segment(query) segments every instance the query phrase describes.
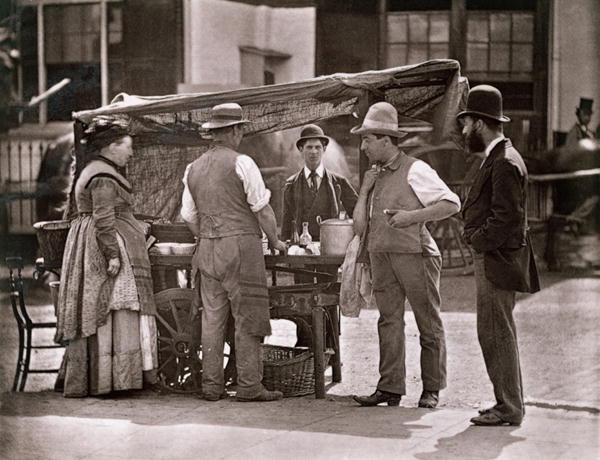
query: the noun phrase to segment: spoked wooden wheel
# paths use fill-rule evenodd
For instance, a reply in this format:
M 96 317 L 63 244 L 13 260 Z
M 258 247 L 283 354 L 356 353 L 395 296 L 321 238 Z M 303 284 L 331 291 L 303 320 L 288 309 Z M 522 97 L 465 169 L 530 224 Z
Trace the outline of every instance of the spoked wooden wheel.
M 463 236 L 463 221 L 458 217 L 452 216 L 443 220 L 429 223 L 428 226 L 432 235 L 439 247 L 442 256 L 443 266 L 442 264 L 443 274 L 454 275 L 468 275 L 474 272 L 472 256 Z
M 192 289 L 178 288 L 162 290 L 154 296 L 157 309 L 158 351 L 159 368 L 158 372 L 161 385 L 167 390 L 180 393 L 195 392 L 201 392 L 202 364 L 201 329 L 202 325 L 201 312 L 192 307 L 192 300 L 195 294 Z M 225 346 L 226 382 L 232 378 L 230 368 L 235 368 L 229 340 Z

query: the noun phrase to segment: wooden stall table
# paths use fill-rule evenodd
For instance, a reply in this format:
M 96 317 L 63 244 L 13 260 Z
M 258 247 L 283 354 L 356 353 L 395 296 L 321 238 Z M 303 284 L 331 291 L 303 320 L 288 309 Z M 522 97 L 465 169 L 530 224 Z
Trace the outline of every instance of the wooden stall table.
M 269 287 L 270 307 L 270 315 L 272 319 L 288 319 L 294 321 L 303 321 L 311 327 L 312 349 L 314 357 L 315 391 L 316 398 L 325 398 L 325 364 L 324 353 L 327 347 L 333 351 L 331 358 L 333 382 L 341 382 L 341 362 L 339 340 L 340 329 L 339 300 L 339 285 L 336 275 L 318 271 L 318 266 L 341 266 L 344 256 L 288 255 L 265 255 L 266 269 L 272 272 L 272 282 L 273 286 Z M 191 270 L 191 256 L 149 254 L 152 267 Z M 277 273 L 297 273 L 313 275 L 316 283 L 283 285 L 278 284 Z M 154 287 L 157 292 L 170 287 L 165 285 Z M 305 269 L 307 267 L 316 267 L 317 271 Z
M 285 319 L 305 321 L 310 319 L 313 355 L 314 353 L 315 392 L 316 398 L 325 398 L 324 374 L 325 370 L 324 354 L 316 350 L 332 349 L 333 353 L 331 357 L 332 375 L 333 382 L 341 382 L 341 359 L 339 339 L 340 331 L 339 296 L 340 285 L 337 281 L 337 274 L 318 271 L 319 267 L 342 266 L 344 256 L 298 255 L 265 255 L 266 268 L 272 272 L 272 285 L 270 289 L 271 319 Z M 277 272 L 283 272 L 295 274 L 304 274 L 313 276 L 316 282 L 312 284 L 308 283 L 280 286 L 277 281 Z M 307 271 L 306 267 L 314 268 Z

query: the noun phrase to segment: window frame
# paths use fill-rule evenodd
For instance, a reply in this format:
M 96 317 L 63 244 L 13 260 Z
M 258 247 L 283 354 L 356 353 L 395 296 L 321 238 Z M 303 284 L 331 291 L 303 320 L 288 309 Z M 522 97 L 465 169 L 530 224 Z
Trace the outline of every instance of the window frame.
M 37 20 L 37 60 L 38 82 L 38 95 L 47 91 L 47 66 L 45 52 L 46 38 L 44 6 L 60 6 L 88 4 L 96 4 L 100 5 L 100 65 L 101 97 L 102 105 L 108 104 L 109 84 L 108 51 L 108 3 L 123 3 L 123 0 L 17 0 L 16 4 L 18 8 L 27 7 L 32 7 L 36 8 Z M 38 119 L 38 124 L 45 125 L 48 121 L 48 108 L 47 101 L 42 101 L 39 106 Z M 19 76 L 19 87 L 21 92 L 23 87 L 22 65 L 20 65 Z

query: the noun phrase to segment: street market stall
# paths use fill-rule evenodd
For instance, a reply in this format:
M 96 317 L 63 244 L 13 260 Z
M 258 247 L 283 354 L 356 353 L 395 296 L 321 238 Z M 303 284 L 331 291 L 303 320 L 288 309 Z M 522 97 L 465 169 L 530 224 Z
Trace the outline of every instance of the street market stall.
M 126 174 L 132 186 L 135 211 L 151 221 L 173 223 L 178 219 L 183 184 L 181 180 L 186 166 L 207 150 L 209 143 L 203 136 L 201 125 L 214 105 L 234 101 L 242 106 L 245 117 L 249 119 L 246 136 L 269 133 L 338 118 L 346 123 L 358 124 L 371 104 L 383 100 L 395 106 L 404 120 L 417 120 L 431 125 L 431 142 L 440 143 L 461 138 L 455 116 L 466 100 L 467 82 L 460 76 L 459 63 L 452 60 L 434 60 L 415 65 L 355 74 L 335 74 L 298 82 L 206 94 L 187 94 L 147 97 L 119 94 L 110 105 L 73 114 L 76 152 L 75 180 L 87 161 L 86 139 L 93 138 L 97 125 L 118 124 L 134 136 L 134 156 L 128 164 Z M 189 273 L 191 255 L 161 254 L 151 250 L 151 262 L 157 274 L 155 288 L 158 312 L 160 374 L 164 387 L 176 391 L 198 391 L 201 372 L 200 317 L 194 303 L 190 276 L 185 289 L 174 285 L 166 274 L 182 268 Z M 311 385 L 315 387 L 317 397 L 324 397 L 324 370 L 330 356 L 334 381 L 341 381 L 341 363 L 339 341 L 339 284 L 334 276 L 326 279 L 327 274 L 315 274 L 315 283 L 286 286 L 278 285 L 275 274 L 270 291 L 271 317 L 305 321 L 312 327 L 312 344 L 306 354 L 313 364 Z M 342 265 L 343 256 L 310 255 L 306 256 L 266 254 L 267 271 L 300 273 L 305 265 Z M 296 359 L 296 351 L 279 349 L 276 354 L 290 362 Z M 364 154 L 359 154 L 361 174 L 368 165 Z M 307 394 L 304 387 L 289 395 Z M 268 372 L 265 360 L 265 379 Z

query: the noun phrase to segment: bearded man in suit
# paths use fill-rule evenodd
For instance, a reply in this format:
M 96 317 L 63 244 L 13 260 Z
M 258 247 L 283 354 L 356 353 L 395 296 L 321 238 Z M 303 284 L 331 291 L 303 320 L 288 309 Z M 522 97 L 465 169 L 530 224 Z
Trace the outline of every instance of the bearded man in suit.
M 480 85 L 471 89 L 468 96 L 467 109 L 456 116 L 463 124 L 462 132 L 469 152 L 484 152 L 485 158 L 474 180 L 463 208 L 465 238 L 473 250 L 477 296 L 477 332 L 488 375 L 493 385 L 496 403 L 492 408 L 480 410 L 479 415 L 471 419 L 472 424 L 489 426 L 508 425 L 520 425 L 525 414 L 516 327 L 513 317 L 515 302 L 515 292 L 535 292 L 539 290 L 539 280 L 529 237 L 526 211 L 527 169 L 520 154 L 503 134 L 503 123 L 511 121 L 502 112 L 502 96 L 499 90 L 489 85 Z

